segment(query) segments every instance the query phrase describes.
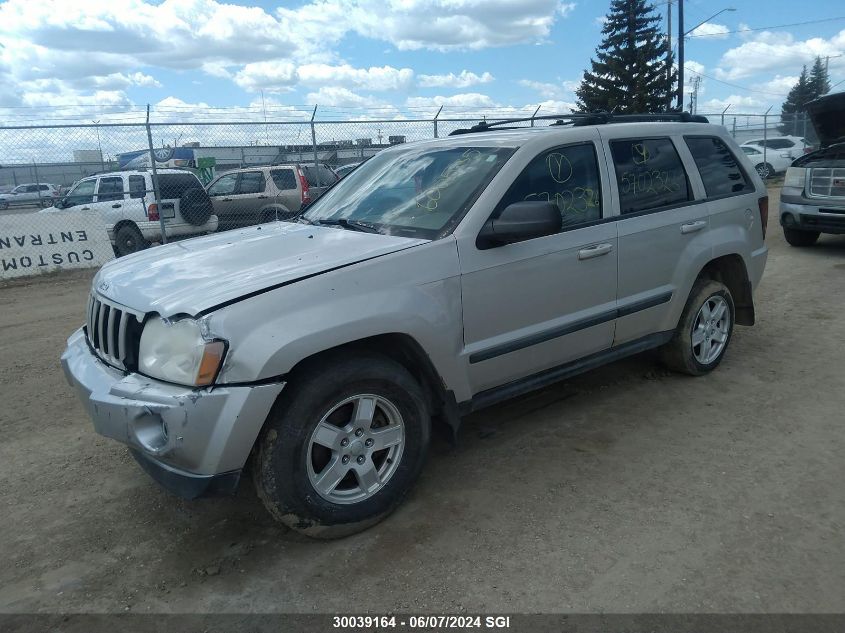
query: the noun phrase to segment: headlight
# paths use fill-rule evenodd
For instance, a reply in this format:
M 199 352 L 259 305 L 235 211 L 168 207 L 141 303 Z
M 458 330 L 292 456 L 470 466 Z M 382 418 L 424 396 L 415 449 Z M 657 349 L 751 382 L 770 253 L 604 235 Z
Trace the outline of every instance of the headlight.
M 783 158 L 791 158 L 791 154 L 789 153 L 780 153 L 779 156 Z
M 783 187 L 804 188 L 805 181 L 806 169 L 798 167 L 788 167 L 784 180 Z
M 149 376 L 180 384 L 195 386 L 209 386 L 214 380 L 222 363 L 226 348 L 226 341 L 216 340 L 208 341 L 203 336 L 200 324 L 196 321 L 188 318 L 175 322 L 169 322 L 157 317 L 148 320 L 141 335 L 139 353 L 139 371 Z

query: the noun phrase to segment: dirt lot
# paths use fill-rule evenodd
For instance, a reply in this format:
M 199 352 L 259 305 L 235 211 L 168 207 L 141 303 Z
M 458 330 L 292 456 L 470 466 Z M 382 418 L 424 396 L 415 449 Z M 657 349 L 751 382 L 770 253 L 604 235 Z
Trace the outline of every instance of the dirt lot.
M 845 393 L 845 237 L 823 237 L 815 249 L 788 248 L 777 225 L 770 227 L 770 260 L 757 298 L 759 325 L 738 330 L 723 365 L 712 376 L 696 379 L 665 373 L 649 355 L 630 359 L 469 417 L 457 449 L 439 441 L 416 489 L 396 514 L 368 532 L 337 542 L 312 542 L 273 525 L 248 485 L 234 498 L 183 502 L 161 491 L 135 464 L 122 446 L 95 435 L 82 407 L 64 379 L 58 361 L 67 335 L 80 324 L 90 275 L 55 278 L 0 288 L 0 612 L 390 611 L 565 611 L 828 612 L 845 610 L 845 525 L 843 397 Z

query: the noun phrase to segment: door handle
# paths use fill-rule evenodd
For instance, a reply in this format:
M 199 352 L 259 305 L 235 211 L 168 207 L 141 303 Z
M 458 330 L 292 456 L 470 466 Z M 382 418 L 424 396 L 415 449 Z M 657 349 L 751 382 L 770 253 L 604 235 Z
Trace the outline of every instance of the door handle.
M 88 207 L 82 207 L 81 210 L 90 210 L 90 208 Z
M 584 260 L 601 256 L 610 253 L 613 248 L 612 244 L 607 243 L 603 243 L 582 249 L 578 251 L 578 260 Z
M 270 196 L 264 195 L 258 195 L 260 196 L 256 196 L 260 199 L 266 199 Z
M 693 233 L 699 231 L 703 229 L 707 226 L 707 222 L 702 220 L 691 223 L 681 225 L 680 229 L 682 234 L 688 234 Z
M 117 209 L 117 208 L 121 208 L 122 205 L 118 203 L 112 205 L 112 208 Z
M 222 201 L 232 201 L 232 199 L 230 198 L 222 198 Z

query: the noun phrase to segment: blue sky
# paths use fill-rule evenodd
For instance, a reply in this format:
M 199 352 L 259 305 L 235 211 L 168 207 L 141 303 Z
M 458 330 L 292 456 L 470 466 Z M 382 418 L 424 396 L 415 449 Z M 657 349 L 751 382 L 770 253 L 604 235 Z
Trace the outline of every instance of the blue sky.
M 261 105 L 261 92 L 272 116 L 301 117 L 310 103 L 338 116 L 432 114 L 442 103 L 448 113 L 505 113 L 530 111 L 540 104 L 546 112 L 567 110 L 575 101 L 573 90 L 601 38 L 601 21 L 610 0 L 311 0 L 307 2 L 226 2 L 211 0 L 112 0 L 106 3 L 94 0 L 8 0 L 0 4 L 0 122 L 80 116 L 124 116 L 146 102 L 166 112 L 196 115 L 211 106 L 255 111 Z M 817 54 L 829 57 L 833 83 L 845 79 L 845 6 L 837 0 L 814 0 L 797 5 L 793 0 L 740 1 L 685 0 L 687 28 L 725 8 L 733 6 L 687 38 L 687 76 L 702 73 L 699 112 L 716 112 L 731 104 L 732 112 L 776 111 L 801 69 Z M 666 0 L 660 1 L 657 11 L 665 17 Z

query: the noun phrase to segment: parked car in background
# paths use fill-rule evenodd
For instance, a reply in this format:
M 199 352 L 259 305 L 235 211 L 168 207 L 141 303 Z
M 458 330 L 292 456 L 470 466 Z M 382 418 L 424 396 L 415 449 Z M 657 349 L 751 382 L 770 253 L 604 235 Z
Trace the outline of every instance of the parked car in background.
M 761 178 L 765 179 L 773 177 L 778 174 L 784 173 L 791 164 L 793 159 L 789 153 L 778 150 L 771 149 L 767 149 L 761 146 L 743 144 L 741 147 L 742 151 L 747 155 Z
M 150 243 L 162 241 L 161 222 L 163 218 L 167 239 L 211 233 L 217 230 L 218 223 L 210 200 L 197 176 L 190 171 L 179 169 L 158 169 L 157 173 L 160 205 L 155 200 L 152 172 L 144 170 L 128 170 L 104 173 L 83 178 L 46 213 L 69 209 L 100 214 L 118 256 L 126 255 L 148 248 Z
M 42 207 L 49 207 L 53 205 L 58 195 L 58 186 L 47 183 L 25 183 L 17 186 L 7 193 L 0 195 L 0 209 L 4 209 L 14 205 L 33 205 Z
M 780 221 L 786 241 L 791 245 L 797 247 L 814 245 L 822 233 L 835 234 L 845 234 L 845 92 L 823 96 L 807 104 L 807 110 L 820 142 L 820 149 L 796 159 L 787 171 L 780 197 Z
M 344 177 L 361 164 L 359 161 L 354 163 L 348 164 L 337 167 L 334 168 L 334 171 L 341 180 Z
M 787 153 L 793 160 L 812 150 L 812 146 L 804 137 L 790 136 L 776 136 L 774 137 L 760 138 L 747 141 L 742 143 L 742 146 L 748 146 L 767 147 L 767 152 L 770 150 L 776 150 L 780 153 Z
M 339 179 L 330 168 L 321 165 L 315 169 L 313 165 L 291 164 L 243 168 L 227 172 L 214 179 L 205 188 L 212 202 L 215 213 L 219 219 L 221 229 L 237 228 L 277 220 L 287 220 L 293 218 L 302 208 L 318 198 L 330 186 Z
M 629 355 L 659 347 L 668 367 L 695 376 L 713 371 L 725 356 L 736 325 L 755 324 L 754 292 L 766 266 L 767 189 L 723 127 L 664 114 L 670 122 L 644 122 L 621 115 L 608 120 L 601 115 L 575 126 L 498 129 L 487 121 L 460 135 L 386 148 L 309 206 L 295 223 L 272 223 L 165 247 L 104 265 L 93 280 L 83 327 L 72 334 L 61 360 L 68 379 L 83 399 L 99 433 L 125 444 L 146 472 L 164 486 L 185 497 L 234 492 L 248 466 L 260 498 L 274 518 L 311 536 L 339 536 L 366 528 L 389 514 L 409 491 L 426 461 L 433 418 L 442 419 L 457 433 L 461 416 Z M 698 395 L 706 402 L 714 391 L 705 383 Z

